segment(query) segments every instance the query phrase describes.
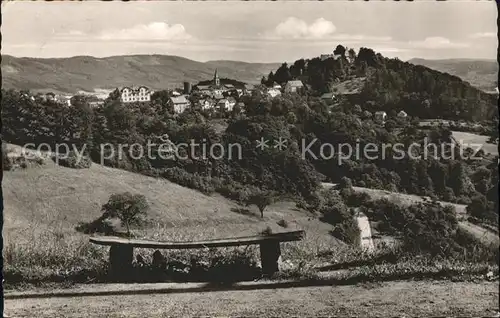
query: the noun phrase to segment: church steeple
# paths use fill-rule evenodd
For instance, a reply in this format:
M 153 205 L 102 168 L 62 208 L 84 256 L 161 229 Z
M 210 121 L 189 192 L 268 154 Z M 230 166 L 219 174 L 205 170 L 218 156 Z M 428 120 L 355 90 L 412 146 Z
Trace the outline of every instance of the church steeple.
M 216 68 L 214 75 L 213 81 L 215 86 L 220 86 L 220 80 L 218 76 L 217 70 Z

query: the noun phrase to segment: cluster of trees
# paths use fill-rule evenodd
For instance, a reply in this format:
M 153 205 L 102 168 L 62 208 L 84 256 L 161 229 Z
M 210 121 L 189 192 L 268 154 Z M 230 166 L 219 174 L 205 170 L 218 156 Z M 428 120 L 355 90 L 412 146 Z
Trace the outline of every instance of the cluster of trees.
M 331 235 L 349 244 L 359 246 L 361 240 L 360 231 L 355 215 L 354 210 L 348 207 L 343 197 L 336 191 L 331 189 L 329 190 L 323 190 L 320 194 L 320 202 L 315 208 L 315 210 L 321 213 L 321 220 L 333 225 L 333 228 L 331 232 Z
M 91 136 L 90 125 L 92 123 L 94 114 L 87 104 L 77 102 L 76 107 L 69 107 L 51 100 L 43 101 L 31 101 L 29 92 L 9 90 L 1 90 L 2 98 L 1 102 L 3 121 L 3 129 L 2 134 L 5 141 L 22 145 L 28 143 L 33 143 L 37 144 L 46 143 L 54 147 L 56 142 L 63 143 L 74 144 L 78 146 L 82 146 L 82 140 L 86 140 Z
M 364 212 L 371 220 L 380 222 L 379 230 L 400 239 L 403 245 L 402 247 L 405 252 L 416 253 L 427 253 L 433 256 L 448 258 L 455 258 L 469 260 L 486 260 L 498 263 L 499 252 L 496 246 L 485 246 L 479 243 L 477 239 L 459 227 L 455 209 L 451 206 L 443 206 L 436 202 L 415 203 L 409 206 L 405 206 L 385 199 L 366 201 L 362 206 Z
M 310 144 L 316 140 L 309 149 L 313 155 L 303 151 L 307 160 L 326 180 L 336 183 L 341 182 L 344 177 L 350 178 L 355 185 L 365 187 L 429 196 L 451 202 L 470 204 L 473 197 L 486 202 L 491 213 L 497 201 L 498 167 L 496 160 L 476 160 L 484 155 L 480 150 L 473 159 L 463 159 L 464 155 L 472 156 L 474 152 L 470 149 L 461 150 L 457 147 L 452 148 L 451 130 L 443 127 L 437 127 L 427 130 L 418 129 L 418 121 L 408 121 L 399 123 L 398 133 L 389 132 L 388 124 L 385 128 L 363 117 L 363 111 L 349 104 L 328 110 L 322 102 L 313 97 L 302 97 L 294 95 L 275 98 L 271 100 L 248 100 L 247 114 L 254 115 L 244 120 L 250 121 L 256 118 L 275 117 L 271 124 L 279 130 L 278 125 L 285 121 L 292 129 L 289 135 L 281 135 L 288 139 L 291 148 Z M 342 149 L 342 144 L 350 144 L 353 149 L 353 156 L 339 161 L 339 154 L 335 153 L 325 159 L 321 159 L 321 146 L 327 144 L 332 145 L 334 150 Z M 378 146 L 378 152 L 375 159 L 365 157 L 362 152 L 369 144 Z M 385 148 L 386 144 L 393 145 L 400 144 L 404 150 L 413 149 L 413 153 L 405 152 L 403 156 L 392 148 Z M 361 149 L 361 156 L 354 155 L 356 145 Z M 246 126 L 238 125 L 241 130 L 249 130 Z M 431 145 L 425 148 L 427 144 L 436 145 L 436 153 Z M 419 149 L 410 145 L 420 145 Z

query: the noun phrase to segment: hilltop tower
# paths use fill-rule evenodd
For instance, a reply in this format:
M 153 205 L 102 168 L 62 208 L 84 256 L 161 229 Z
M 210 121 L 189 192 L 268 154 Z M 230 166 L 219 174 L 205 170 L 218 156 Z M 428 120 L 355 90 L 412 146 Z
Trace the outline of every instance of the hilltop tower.
M 214 74 L 213 83 L 216 86 L 220 86 L 220 80 L 218 76 L 217 69 L 216 69 Z

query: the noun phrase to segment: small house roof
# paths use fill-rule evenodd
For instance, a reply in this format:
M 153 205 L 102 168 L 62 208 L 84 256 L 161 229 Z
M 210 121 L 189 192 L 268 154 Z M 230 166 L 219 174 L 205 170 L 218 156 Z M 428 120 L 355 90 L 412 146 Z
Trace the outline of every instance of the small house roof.
M 189 103 L 189 102 L 184 95 L 180 95 L 182 96 L 172 97 L 170 97 L 170 100 L 175 104 L 182 104 Z
M 294 87 L 303 87 L 303 85 L 302 81 L 298 80 L 292 80 L 287 82 L 287 85 Z

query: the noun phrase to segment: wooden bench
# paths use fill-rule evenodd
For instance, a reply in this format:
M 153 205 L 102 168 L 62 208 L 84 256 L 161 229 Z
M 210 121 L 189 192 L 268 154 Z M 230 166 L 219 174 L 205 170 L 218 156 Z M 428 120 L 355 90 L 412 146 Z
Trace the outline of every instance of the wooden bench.
M 278 271 L 278 260 L 281 253 L 280 242 L 301 241 L 305 236 L 305 232 L 301 230 L 297 231 L 286 232 L 264 235 L 219 239 L 201 241 L 181 242 L 164 242 L 145 240 L 130 239 L 110 236 L 91 237 L 90 242 L 96 244 L 110 246 L 110 261 L 111 271 L 115 273 L 124 273 L 132 268 L 133 256 L 133 248 L 176 249 L 192 249 L 205 248 L 228 247 L 255 245 L 260 245 L 260 250 L 261 262 L 263 273 L 270 275 Z

